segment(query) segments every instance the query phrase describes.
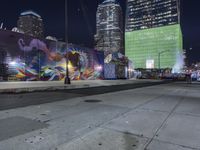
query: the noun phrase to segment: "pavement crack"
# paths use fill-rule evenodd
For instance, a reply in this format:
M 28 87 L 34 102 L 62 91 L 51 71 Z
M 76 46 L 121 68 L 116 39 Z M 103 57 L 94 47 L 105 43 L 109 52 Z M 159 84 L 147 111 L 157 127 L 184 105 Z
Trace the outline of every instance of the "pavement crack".
M 147 148 L 155 138 L 156 137 L 158 136 L 158 133 L 160 130 L 165 124 L 170 117 L 171 115 L 172 117 L 172 115 L 175 111 L 177 107 L 181 104 L 184 99 L 184 95 L 183 97 L 182 95 L 180 99 L 171 111 L 164 120 L 160 126 L 156 131 L 152 138 L 151 138 L 147 144 L 146 144 L 144 149 L 147 150 Z M 187 96 L 187 93 L 186 94 Z

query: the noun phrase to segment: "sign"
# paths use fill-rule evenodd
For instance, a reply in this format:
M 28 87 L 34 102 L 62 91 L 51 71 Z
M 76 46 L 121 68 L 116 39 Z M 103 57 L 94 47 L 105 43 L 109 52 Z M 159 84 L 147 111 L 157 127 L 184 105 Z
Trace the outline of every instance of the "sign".
M 149 59 L 147 60 L 146 61 L 146 68 L 149 69 L 154 69 L 154 60 L 153 59 Z

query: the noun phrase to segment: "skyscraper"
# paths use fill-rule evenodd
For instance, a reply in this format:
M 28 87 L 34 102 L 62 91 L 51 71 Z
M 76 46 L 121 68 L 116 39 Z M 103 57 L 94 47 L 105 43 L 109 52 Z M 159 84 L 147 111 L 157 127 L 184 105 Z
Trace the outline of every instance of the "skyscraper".
M 18 29 L 23 31 L 24 33 L 25 34 L 33 36 L 38 38 L 42 38 L 44 37 L 43 34 L 43 21 L 41 17 L 41 16 L 34 12 L 30 10 L 28 11 L 22 12 L 19 17 L 17 24 L 18 24 Z
M 103 51 L 109 53 L 115 52 L 119 52 L 123 53 L 123 24 L 122 11 L 120 5 L 114 0 L 105 0 L 103 3 L 98 6 L 97 12 L 96 16 L 97 16 L 95 42 L 95 46 L 97 50 Z
M 134 62 L 135 68 L 172 68 L 175 64 L 177 55 L 182 52 L 182 34 L 180 24 L 180 4 L 179 0 L 128 0 L 127 3 L 126 26 L 125 41 L 125 54 Z

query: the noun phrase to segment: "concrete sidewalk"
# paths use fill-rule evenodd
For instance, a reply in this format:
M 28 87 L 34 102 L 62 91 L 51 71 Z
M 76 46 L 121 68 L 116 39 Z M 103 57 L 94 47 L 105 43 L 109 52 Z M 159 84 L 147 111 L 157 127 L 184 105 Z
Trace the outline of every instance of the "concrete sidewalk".
M 200 103 L 199 84 L 187 84 L 183 81 L 178 83 L 162 84 L 162 85 L 140 88 L 117 92 L 103 94 L 83 97 L 79 97 L 57 102 L 14 109 L 0 111 L 0 150 L 200 150 Z M 93 104 L 87 102 L 93 100 Z
M 139 80 L 134 79 L 130 80 L 87 80 L 75 81 L 71 81 L 71 85 L 65 84 L 64 85 L 64 81 L 38 81 L 12 82 L 0 82 L 0 93 L 12 93 L 31 92 L 42 91 L 46 91 L 63 90 L 68 89 L 87 88 L 91 87 L 108 86 L 117 85 L 139 83 L 150 83 L 163 82 L 160 80 Z

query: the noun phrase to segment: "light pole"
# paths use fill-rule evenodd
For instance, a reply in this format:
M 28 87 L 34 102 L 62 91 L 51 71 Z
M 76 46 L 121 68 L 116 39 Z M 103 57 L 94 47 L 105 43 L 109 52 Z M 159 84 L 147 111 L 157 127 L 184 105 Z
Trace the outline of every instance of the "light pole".
M 161 54 L 166 52 L 170 50 L 165 50 L 158 53 L 158 67 L 160 73 L 160 58 Z
M 67 0 L 65 0 L 65 35 L 66 49 L 66 74 L 64 82 L 64 84 L 71 84 L 69 76 L 69 70 L 68 66 L 69 62 L 68 51 L 68 10 L 67 6 L 68 8 Z

